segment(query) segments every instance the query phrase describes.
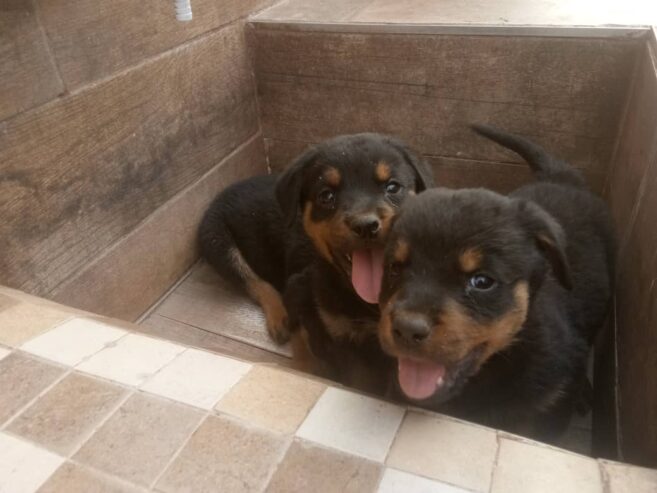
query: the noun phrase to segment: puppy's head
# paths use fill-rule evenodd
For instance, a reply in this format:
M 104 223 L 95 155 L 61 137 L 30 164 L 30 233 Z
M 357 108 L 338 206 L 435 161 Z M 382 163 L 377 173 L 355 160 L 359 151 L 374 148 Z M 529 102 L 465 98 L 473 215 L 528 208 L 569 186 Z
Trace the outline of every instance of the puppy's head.
M 377 134 L 367 133 L 337 137 L 306 151 L 280 176 L 276 190 L 277 199 L 288 222 L 292 225 L 301 214 L 304 229 L 320 255 L 351 279 L 354 288 L 361 298 L 370 303 L 377 303 L 377 296 L 372 286 L 378 286 L 382 272 L 383 246 L 398 208 L 408 196 L 424 190 L 433 184 L 432 176 L 427 166 L 398 140 Z
M 550 273 L 566 288 L 570 287 L 563 231 L 554 219 L 534 203 L 509 198 L 484 190 L 449 191 L 444 189 L 434 189 L 408 200 L 395 224 L 385 251 L 383 277 L 380 296 L 382 314 L 378 336 L 384 350 L 398 359 L 398 380 L 402 391 L 411 399 L 440 403 L 456 395 L 489 358 L 510 346 L 526 320 L 531 295 Z

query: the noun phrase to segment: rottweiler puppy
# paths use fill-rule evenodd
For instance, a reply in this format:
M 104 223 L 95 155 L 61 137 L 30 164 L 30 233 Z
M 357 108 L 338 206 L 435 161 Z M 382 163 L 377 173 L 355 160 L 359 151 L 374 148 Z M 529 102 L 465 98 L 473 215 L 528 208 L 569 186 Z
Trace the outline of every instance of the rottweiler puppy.
M 520 154 L 529 164 L 537 180 L 505 196 L 483 189 L 431 190 L 407 200 L 392 230 L 384 258 L 385 265 L 380 294 L 382 315 L 378 334 L 383 349 L 396 360 L 398 390 L 414 403 L 478 422 L 544 440 L 556 438 L 567 425 L 585 381 L 587 356 L 591 342 L 605 320 L 612 290 L 614 246 L 611 224 L 605 204 L 588 190 L 580 173 L 530 141 L 486 126 L 476 125 L 474 131 Z
M 376 295 L 372 292 L 373 278 L 381 276 L 383 246 L 393 218 L 405 197 L 431 186 L 432 178 L 428 167 L 402 143 L 394 138 L 372 133 L 339 136 L 311 148 L 297 158 L 283 174 L 256 177 L 239 182 L 221 192 L 207 210 L 199 228 L 199 241 L 202 255 L 231 284 L 246 291 L 263 308 L 269 333 L 276 342 L 283 343 L 303 321 L 312 332 L 312 339 L 304 329 L 295 332 L 293 343 L 296 357 L 306 369 L 319 371 L 320 362 L 307 350 L 310 342 L 321 356 L 326 352 L 325 343 L 331 343 L 333 334 L 341 341 L 369 339 L 370 346 L 382 355 L 375 337 L 378 315 Z M 291 308 L 287 311 L 282 299 L 291 277 L 295 279 L 288 297 Z M 349 353 L 350 344 L 346 343 L 345 354 Z M 331 327 L 330 334 L 324 324 Z
M 401 205 L 407 198 L 432 186 L 433 178 L 427 165 L 397 139 L 376 134 L 367 133 L 339 137 L 306 152 L 283 173 L 276 186 L 276 194 L 289 228 L 300 224 L 313 249 L 313 257 L 307 268 L 290 277 L 286 291 L 285 302 L 295 336 L 294 346 L 297 359 L 306 361 L 312 366 L 307 369 L 361 389 L 379 392 L 380 386 L 389 382 L 377 368 L 384 367 L 391 361 L 381 350 L 376 337 L 380 313 L 378 309 L 378 287 L 382 273 L 383 250 L 392 223 Z

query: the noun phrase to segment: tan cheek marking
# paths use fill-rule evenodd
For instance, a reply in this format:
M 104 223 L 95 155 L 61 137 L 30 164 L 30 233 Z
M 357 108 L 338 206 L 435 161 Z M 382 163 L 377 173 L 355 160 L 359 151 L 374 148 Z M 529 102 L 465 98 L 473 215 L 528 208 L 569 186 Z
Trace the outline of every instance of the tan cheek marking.
M 377 164 L 375 170 L 375 175 L 377 180 L 381 182 L 387 182 L 391 176 L 391 168 L 386 162 L 382 161 Z
M 395 217 L 395 213 L 394 209 L 386 205 L 378 208 L 377 211 L 381 221 L 381 229 L 379 235 L 380 238 L 385 239 L 391 228 L 393 220 Z
M 410 252 L 410 247 L 408 242 L 404 239 L 400 239 L 397 243 L 393 252 L 393 256 L 396 261 L 400 263 L 405 263 L 408 259 Z
M 510 345 L 525 321 L 527 316 L 529 296 L 527 283 L 523 281 L 517 284 L 514 290 L 515 305 L 505 314 L 489 324 L 483 324 L 479 323 L 466 314 L 465 309 L 458 303 L 454 301 L 449 301 L 442 313 L 440 323 L 434 329 L 426 347 L 427 356 L 438 355 L 448 363 L 457 363 L 478 345 L 486 344 L 478 363 L 479 367 L 494 354 L 504 349 Z
M 323 172 L 322 176 L 325 182 L 331 186 L 335 188 L 339 186 L 341 181 L 341 176 L 340 171 L 333 167 L 329 167 Z
M 462 252 L 459 256 L 459 263 L 462 271 L 466 273 L 470 273 L 475 271 L 480 268 L 483 258 L 483 254 L 479 249 L 475 248 L 468 248 Z
M 344 221 L 344 215 L 338 212 L 329 220 L 316 222 L 312 220 L 312 202 L 306 202 L 303 215 L 303 225 L 307 235 L 310 237 L 318 252 L 327 260 L 331 263 L 335 263 L 331 252 L 331 248 L 338 248 L 349 240 L 353 234 Z
M 311 217 L 312 211 L 312 203 L 308 202 L 304 205 L 303 221 L 303 225 L 306 232 L 311 239 L 315 247 L 322 256 L 331 263 L 333 263 L 333 259 L 328 246 L 326 236 L 327 232 L 325 223 L 321 222 L 318 223 L 313 221 Z
M 392 325 L 391 314 L 397 294 L 395 293 L 381 309 L 381 314 L 378 332 L 380 343 L 385 352 L 393 353 L 394 341 L 392 335 Z

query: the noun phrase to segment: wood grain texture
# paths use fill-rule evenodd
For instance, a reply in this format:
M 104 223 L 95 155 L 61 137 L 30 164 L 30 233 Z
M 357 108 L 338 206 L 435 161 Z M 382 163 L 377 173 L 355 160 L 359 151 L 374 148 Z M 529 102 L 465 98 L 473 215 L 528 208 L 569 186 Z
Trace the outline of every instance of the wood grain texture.
M 657 54 L 654 44 L 649 41 L 636 77 L 608 185 L 608 195 L 621 240 L 618 264 L 616 303 L 616 321 L 618 402 L 621 450 L 625 460 L 653 467 L 657 467 L 657 360 L 654 349 L 657 345 L 657 226 L 657 114 Z
M 526 164 L 485 161 L 477 160 L 445 157 L 423 156 L 432 168 L 436 182 L 440 186 L 451 188 L 462 188 L 485 187 L 501 193 L 508 193 L 532 180 L 531 172 Z M 310 144 L 301 142 L 266 139 L 265 144 L 268 154 L 269 165 L 273 172 L 282 170 L 307 148 Z M 601 172 L 585 169 L 583 171 L 592 189 L 597 193 L 601 193 L 606 175 Z
M 657 145 L 655 137 L 657 133 L 657 81 L 648 46 L 639 65 L 630 95 L 624 123 L 619 136 L 619 144 L 611 164 L 605 195 L 610 205 L 621 245 L 625 242 L 633 217 L 641 182 L 647 172 L 649 160 Z
M 70 96 L 19 115 L 5 123 L 0 134 L 0 210 L 4 219 L 0 224 L 0 283 L 42 295 L 48 293 L 130 231 L 141 221 L 181 190 L 195 181 L 255 132 L 258 127 L 256 103 L 242 26 L 234 24 L 186 45 L 134 70 Z
M 268 31 L 257 29 L 256 67 L 264 132 L 266 139 L 314 143 L 338 134 L 370 130 L 398 135 L 424 154 L 430 156 L 514 163 L 520 161 L 516 156 L 474 135 L 466 126 L 473 122 L 487 122 L 530 137 L 577 166 L 603 172 L 607 169 L 619 112 L 628 84 L 638 45 L 636 41 L 422 35 L 345 34 L 336 33 Z
M 37 18 L 32 2 L 25 0 L 3 0 L 0 4 L 0 120 L 4 119 L 49 100 L 63 92 L 64 88 L 50 55 L 44 34 L 38 23 Z
M 100 3 L 95 0 L 37 0 L 43 22 L 51 41 L 54 53 L 67 87 L 73 89 L 91 81 L 102 78 L 219 27 L 227 24 L 274 3 L 274 0 L 193 0 L 193 20 L 188 22 L 176 21 L 173 2 L 158 0 L 115 0 Z
M 291 352 L 288 346 L 278 346 L 270 338 L 266 329 L 264 316 L 261 309 L 244 294 L 238 293 L 230 286 L 205 262 L 200 262 L 184 280 L 162 300 L 152 313 L 170 319 L 230 338 L 290 358 Z
M 219 191 L 232 182 L 257 174 L 266 174 L 265 158 L 261 135 L 257 134 L 206 174 L 198 181 L 181 192 L 154 212 L 128 235 L 101 255 L 92 263 L 52 291 L 50 297 L 59 302 L 102 315 L 128 320 L 135 320 L 157 301 L 192 265 L 198 257 L 197 244 L 197 228 L 203 214 L 209 204 Z

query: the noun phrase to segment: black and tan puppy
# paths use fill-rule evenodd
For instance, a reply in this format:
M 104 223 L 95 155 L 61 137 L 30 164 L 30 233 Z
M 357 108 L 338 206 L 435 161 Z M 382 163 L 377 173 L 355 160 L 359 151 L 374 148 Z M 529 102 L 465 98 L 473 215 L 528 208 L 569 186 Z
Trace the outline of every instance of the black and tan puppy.
M 202 254 L 220 274 L 234 285 L 245 289 L 263 308 L 269 332 L 274 340 L 282 342 L 288 338 L 288 315 L 282 301 L 289 277 L 310 267 L 304 275 L 296 276 L 296 290 L 303 293 L 304 301 L 297 295 L 289 296 L 293 301 L 292 326 L 297 326 L 302 301 L 316 305 L 309 278 L 317 265 L 326 276 L 320 284 L 317 303 L 322 307 L 322 314 L 335 319 L 331 325 L 348 338 L 360 327 L 358 319 L 352 322 L 350 310 L 342 311 L 345 303 L 368 315 L 370 337 L 375 333 L 378 316 L 375 296 L 372 292 L 372 278 L 382 274 L 380 269 L 383 243 L 398 207 L 407 195 L 426 188 L 431 182 L 429 171 L 400 141 L 379 134 L 366 133 L 338 137 L 311 148 L 302 155 L 280 176 L 260 176 L 234 184 L 219 194 L 206 213 L 199 228 L 199 238 Z M 295 340 L 299 349 L 304 348 L 297 336 Z M 323 345 L 317 338 L 313 338 L 314 346 Z
M 383 249 L 393 220 L 405 198 L 432 186 L 433 180 L 429 168 L 400 142 L 392 138 L 374 134 L 361 134 L 334 139 L 308 151 L 287 169 L 277 182 L 276 195 L 290 227 L 299 223 L 314 247 L 314 258 L 306 270 L 290 279 L 285 297 L 292 327 L 301 331 L 297 335 L 306 339 L 314 356 L 320 359 L 329 376 L 347 384 L 376 391 L 376 386 L 366 374 L 379 365 L 379 360 L 386 359 L 377 342 L 378 308 L 378 287 L 382 273 Z
M 420 405 L 440 409 L 464 418 L 542 439 L 554 437 L 566 426 L 583 383 L 589 346 L 605 319 L 612 285 L 613 245 L 610 222 L 605 205 L 587 189 L 580 174 L 564 162 L 550 157 L 543 149 L 522 138 L 483 126 L 474 126 L 476 131 L 525 157 L 537 179 L 506 197 L 483 189 L 458 190 L 434 189 L 409 200 L 395 223 L 385 255 L 385 266 L 380 298 L 382 313 L 379 335 L 383 349 L 397 360 L 397 382 L 403 394 Z

